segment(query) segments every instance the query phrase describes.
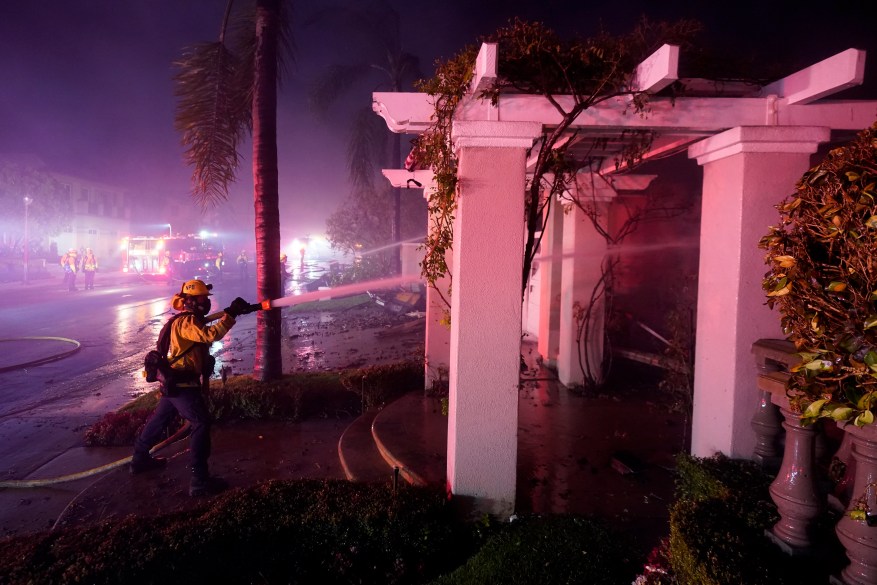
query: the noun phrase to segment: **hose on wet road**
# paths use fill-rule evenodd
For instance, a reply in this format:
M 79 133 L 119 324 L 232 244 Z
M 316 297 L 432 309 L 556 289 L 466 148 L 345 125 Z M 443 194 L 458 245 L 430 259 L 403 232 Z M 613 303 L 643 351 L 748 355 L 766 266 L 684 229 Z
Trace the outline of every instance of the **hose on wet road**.
M 50 486 L 77 480 L 99 474 L 122 466 L 131 462 L 132 456 L 128 457 L 94 468 L 53 478 L 17 480 L 0 480 L 0 488 L 36 488 Z M 187 420 L 181 428 L 168 438 L 156 445 L 150 450 L 150 454 L 154 454 L 173 443 L 185 437 L 189 430 L 190 425 Z
M 11 371 L 44 364 L 62 359 L 76 352 L 80 349 L 81 345 L 78 341 L 68 338 L 48 336 L 32 336 L 30 337 L 8 338 L 0 338 L 0 344 L 7 342 L 38 341 L 58 341 L 68 343 L 74 345 L 73 349 L 41 358 L 21 363 L 0 367 L 0 373 Z

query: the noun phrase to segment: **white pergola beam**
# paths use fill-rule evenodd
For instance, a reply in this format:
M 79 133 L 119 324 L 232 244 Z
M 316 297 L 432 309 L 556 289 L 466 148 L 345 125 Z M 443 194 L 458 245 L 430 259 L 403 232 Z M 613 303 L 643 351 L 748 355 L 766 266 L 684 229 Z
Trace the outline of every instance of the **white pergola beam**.
M 763 87 L 760 93 L 764 96 L 775 95 L 784 98 L 788 104 L 806 104 L 862 83 L 864 78 L 866 51 L 851 48 Z
M 647 58 L 637 67 L 634 78 L 633 90 L 651 93 L 656 93 L 676 81 L 678 77 L 679 46 L 665 44 Z
M 713 133 L 738 126 L 829 126 L 837 130 L 860 130 L 872 125 L 877 113 L 877 101 L 832 102 L 806 105 L 790 105 L 768 98 L 722 98 L 706 97 L 673 99 L 652 97 L 649 101 L 649 111 L 644 117 L 631 112 L 630 98 L 618 97 L 595 105 L 582 112 L 569 128 L 610 129 L 639 128 L 683 134 Z M 544 97 L 533 95 L 500 96 L 497 108 L 501 120 L 513 122 L 537 121 L 548 126 L 555 126 L 561 122 L 560 114 Z M 556 96 L 555 100 L 566 111 L 570 111 L 574 102 L 570 96 Z M 814 123 L 814 118 L 820 119 L 821 123 Z
M 497 72 L 498 52 L 496 43 L 483 43 L 476 58 L 475 69 L 475 73 L 471 87 L 471 93 L 476 94 L 492 86 L 497 78 Z
M 777 114 L 777 124 L 783 126 L 825 126 L 838 130 L 851 130 L 858 131 L 871 126 L 877 118 L 877 101 L 841 101 L 779 107 Z
M 435 111 L 435 107 L 431 97 L 425 93 L 403 92 L 373 92 L 372 110 L 383 118 L 392 132 L 407 134 L 419 134 L 423 132 L 430 126 Z
M 877 101 L 842 101 L 800 105 L 790 105 L 768 97 L 744 98 L 652 98 L 648 115 L 640 116 L 630 112 L 630 100 L 624 96 L 598 103 L 582 113 L 571 125 L 571 129 L 586 128 L 607 130 L 630 128 L 652 129 L 677 135 L 707 133 L 712 133 L 739 126 L 826 126 L 838 130 L 860 130 L 870 126 L 877 117 Z M 375 110 L 386 119 L 391 130 L 404 133 L 419 133 L 429 127 L 434 110 L 430 96 L 422 93 L 400 93 L 374 93 Z M 537 122 L 550 126 L 557 125 L 561 120 L 559 112 L 544 97 L 532 95 L 508 95 L 500 97 L 497 109 L 502 120 L 512 122 Z M 567 111 L 574 105 L 572 96 L 556 96 L 557 103 Z M 457 120 L 485 120 L 476 116 L 477 108 L 466 112 L 467 116 L 458 116 Z
M 422 189 L 426 186 L 431 185 L 434 177 L 433 170 L 420 170 L 410 171 L 403 169 L 382 169 L 382 174 L 390 183 L 395 188 Z

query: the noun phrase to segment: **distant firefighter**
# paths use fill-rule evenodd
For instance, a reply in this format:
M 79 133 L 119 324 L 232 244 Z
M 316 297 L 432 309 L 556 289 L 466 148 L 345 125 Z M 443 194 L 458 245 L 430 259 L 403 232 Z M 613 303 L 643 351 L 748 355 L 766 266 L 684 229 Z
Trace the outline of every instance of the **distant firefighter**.
M 94 290 L 94 282 L 95 274 L 98 268 L 98 263 L 92 249 L 90 248 L 86 248 L 85 254 L 81 261 L 80 267 L 82 272 L 84 273 L 85 281 L 85 290 Z
M 70 248 L 66 254 L 62 258 L 60 263 L 62 268 L 64 271 L 64 282 L 67 286 L 69 291 L 73 291 L 77 290 L 75 286 L 78 267 L 77 257 L 78 257 L 77 251 L 73 248 Z
M 248 277 L 248 258 L 245 250 L 242 250 L 237 258 L 237 262 L 239 269 L 239 278 L 242 280 L 246 280 Z
M 223 274 L 224 258 L 222 252 L 218 252 L 215 262 L 215 265 L 220 282 L 223 280 Z

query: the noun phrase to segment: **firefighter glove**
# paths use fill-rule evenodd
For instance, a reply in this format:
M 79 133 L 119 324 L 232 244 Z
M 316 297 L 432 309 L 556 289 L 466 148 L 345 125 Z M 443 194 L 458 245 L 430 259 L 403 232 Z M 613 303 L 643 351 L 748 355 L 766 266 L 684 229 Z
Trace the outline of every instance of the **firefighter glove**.
M 237 297 L 232 302 L 229 307 L 225 308 L 224 312 L 234 318 L 238 317 L 240 315 L 249 313 L 250 304 L 241 297 Z

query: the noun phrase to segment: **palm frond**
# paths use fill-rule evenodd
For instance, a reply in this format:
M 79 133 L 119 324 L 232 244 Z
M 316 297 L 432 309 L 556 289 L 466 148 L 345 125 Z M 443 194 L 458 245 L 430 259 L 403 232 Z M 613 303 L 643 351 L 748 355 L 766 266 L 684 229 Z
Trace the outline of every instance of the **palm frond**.
M 228 198 L 228 184 L 234 181 L 240 158 L 237 147 L 250 115 L 245 89 L 238 85 L 240 63 L 222 42 L 198 44 L 186 50 L 180 60 L 174 63 L 178 71 L 174 76 L 176 96 L 178 100 L 175 118 L 175 127 L 181 134 L 187 164 L 193 166 L 193 197 L 205 208 L 210 204 L 216 204 Z

